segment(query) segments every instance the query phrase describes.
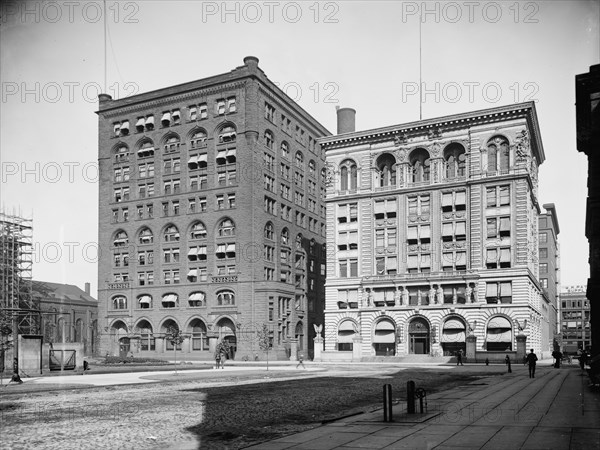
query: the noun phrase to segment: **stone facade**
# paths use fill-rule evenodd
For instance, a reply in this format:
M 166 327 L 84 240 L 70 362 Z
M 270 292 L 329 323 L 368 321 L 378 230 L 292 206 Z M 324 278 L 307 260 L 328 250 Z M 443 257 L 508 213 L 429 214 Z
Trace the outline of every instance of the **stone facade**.
M 273 346 L 272 357 L 295 359 L 298 352 L 312 355 L 311 323 L 322 323 L 324 304 L 324 270 L 325 212 L 320 188 L 324 174 L 324 156 L 315 139 L 330 133 L 274 85 L 258 66 L 258 58 L 247 57 L 243 65 L 228 73 L 119 100 L 100 95 L 99 123 L 100 205 L 99 242 L 101 253 L 99 265 L 99 298 L 103 353 L 160 356 L 173 348 L 164 335 L 171 326 L 181 330 L 184 338 L 181 349 L 186 359 L 212 359 L 217 344 L 225 340 L 231 344 L 230 358 L 265 358 L 258 345 L 259 332 L 266 323 Z
M 328 170 L 327 205 L 327 281 L 323 359 L 357 359 L 376 356 L 399 356 L 412 354 L 453 355 L 458 350 L 489 354 L 490 358 L 517 349 L 517 338 L 543 356 L 549 354 L 549 305 L 538 280 L 538 168 L 545 160 L 534 104 L 524 103 L 492 109 L 323 138 L 319 141 L 326 152 Z

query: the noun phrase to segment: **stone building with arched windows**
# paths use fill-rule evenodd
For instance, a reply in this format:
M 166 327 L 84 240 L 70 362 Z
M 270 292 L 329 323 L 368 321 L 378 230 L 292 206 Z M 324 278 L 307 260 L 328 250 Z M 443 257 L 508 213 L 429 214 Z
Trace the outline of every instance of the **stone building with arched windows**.
M 554 322 L 539 280 L 538 229 L 540 206 L 538 199 L 538 168 L 545 159 L 534 103 L 524 103 L 359 132 L 342 127 L 341 134 L 320 139 L 321 147 L 325 150 L 328 170 L 327 203 L 327 274 L 323 359 L 358 360 L 363 358 L 417 355 L 451 356 L 461 349 L 472 359 L 503 359 L 506 353 L 522 353 L 526 346 L 545 356 L 552 351 L 548 337 Z
M 323 323 L 325 266 L 324 156 L 316 139 L 330 133 L 264 75 L 255 57 L 246 57 L 242 66 L 222 74 L 121 99 L 99 95 L 99 281 L 98 285 L 101 353 L 172 358 L 173 345 L 165 338 L 170 327 L 179 329 L 184 339 L 180 346 L 183 359 L 210 360 L 219 342 L 229 341 L 232 358 L 265 358 L 258 344 L 258 333 L 267 324 L 273 348 L 270 357 L 296 359 L 298 353 L 311 358 L 314 333 L 312 324 Z

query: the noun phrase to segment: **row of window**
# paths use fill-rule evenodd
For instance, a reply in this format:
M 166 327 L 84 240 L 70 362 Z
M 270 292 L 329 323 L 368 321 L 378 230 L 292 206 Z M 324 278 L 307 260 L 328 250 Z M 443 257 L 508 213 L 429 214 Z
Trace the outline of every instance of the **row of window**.
M 296 141 L 305 146 L 313 153 L 317 153 L 318 151 L 316 139 L 306 133 L 303 128 L 296 124 L 293 129 L 291 119 L 281 112 L 279 119 L 280 129 L 288 135 L 293 136 Z M 276 126 L 277 126 L 277 113 L 275 107 L 267 102 L 265 102 L 264 111 L 264 118 Z M 271 140 L 273 140 L 272 133 L 271 134 Z M 321 155 L 324 159 L 324 154 Z
M 214 100 L 214 112 L 215 116 L 222 116 L 237 112 L 236 96 L 229 96 L 231 97 Z M 160 124 L 163 129 L 181 124 L 181 110 L 177 108 L 170 110 L 165 110 L 160 115 Z M 187 109 L 187 117 L 188 121 L 196 121 L 208 118 L 208 106 L 206 102 L 194 105 L 190 105 Z M 135 132 L 140 133 L 155 130 L 155 123 L 154 114 L 149 114 L 144 116 L 138 116 L 135 125 Z M 130 135 L 130 121 L 127 119 L 123 119 L 113 123 L 113 132 L 115 137 Z
M 205 307 L 212 303 L 207 299 L 207 295 L 202 291 L 195 291 L 190 293 L 187 299 L 187 306 L 192 307 Z M 215 306 L 230 306 L 235 305 L 235 295 L 233 291 L 229 290 L 222 290 L 215 293 Z M 180 306 L 180 302 L 179 295 L 175 293 L 167 293 L 161 296 L 159 306 L 162 308 L 175 308 Z M 148 294 L 142 294 L 137 296 L 134 304 L 134 308 L 139 309 L 151 309 L 155 307 L 154 300 L 152 296 Z M 116 295 L 110 299 L 112 310 L 120 310 L 129 309 L 128 298 L 123 295 Z

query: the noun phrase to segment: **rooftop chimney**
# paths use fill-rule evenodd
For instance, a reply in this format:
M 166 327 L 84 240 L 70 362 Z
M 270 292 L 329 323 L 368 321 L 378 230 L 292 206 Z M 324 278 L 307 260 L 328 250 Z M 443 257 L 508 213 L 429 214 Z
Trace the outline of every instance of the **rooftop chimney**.
M 342 108 L 336 107 L 337 117 L 337 134 L 349 133 L 355 131 L 355 122 L 356 110 L 349 108 Z
M 90 295 L 90 284 L 91 283 L 87 282 L 85 284 L 85 291 L 87 295 Z

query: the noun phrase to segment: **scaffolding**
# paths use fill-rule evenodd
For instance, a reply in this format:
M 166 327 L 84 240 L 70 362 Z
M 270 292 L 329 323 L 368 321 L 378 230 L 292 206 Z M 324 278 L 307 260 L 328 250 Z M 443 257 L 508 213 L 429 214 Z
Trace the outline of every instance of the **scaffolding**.
M 40 334 L 41 321 L 39 304 L 32 294 L 33 242 L 33 233 L 32 220 L 15 215 L 10 215 L 0 210 L 0 309 L 13 319 L 13 324 L 16 324 L 16 334 L 27 335 Z

